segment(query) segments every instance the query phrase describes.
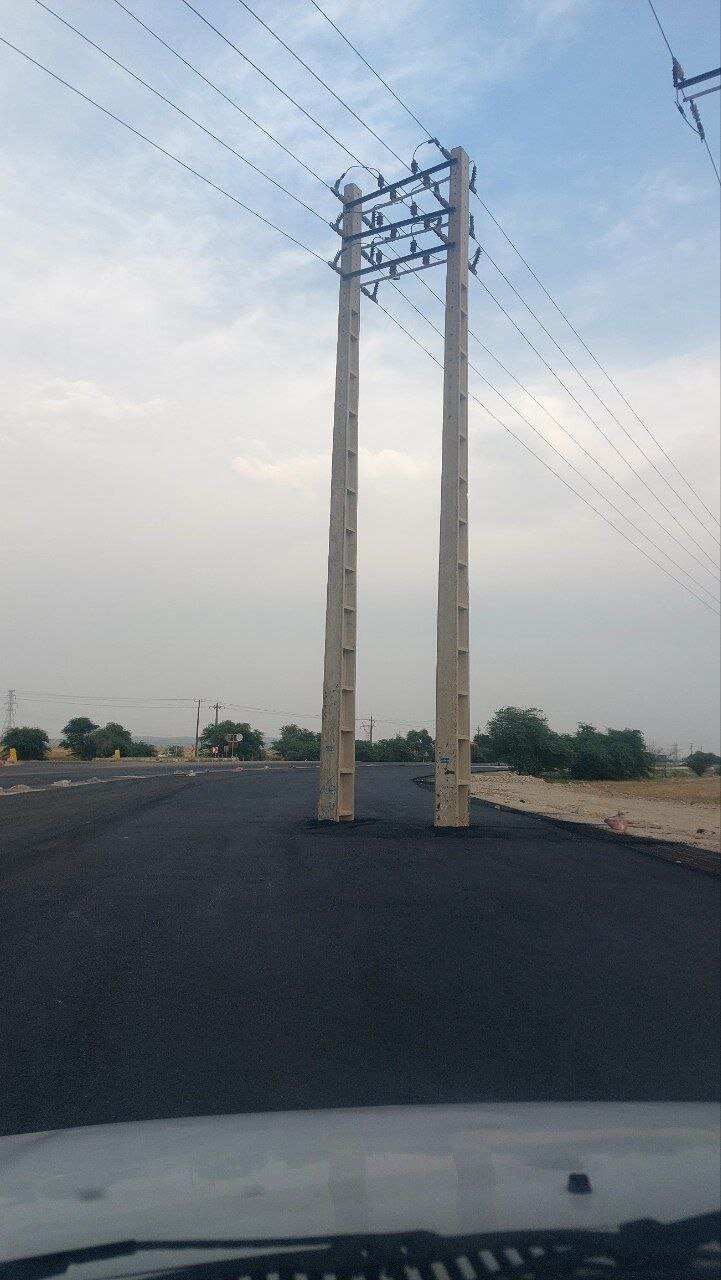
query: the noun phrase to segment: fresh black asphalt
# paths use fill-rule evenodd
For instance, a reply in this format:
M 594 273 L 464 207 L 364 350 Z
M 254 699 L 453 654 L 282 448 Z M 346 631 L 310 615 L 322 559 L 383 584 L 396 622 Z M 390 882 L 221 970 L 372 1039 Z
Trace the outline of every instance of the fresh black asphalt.
M 385 1104 L 528 1100 L 709 1100 L 719 1096 L 719 882 L 709 876 L 646 856 L 601 835 L 565 831 L 544 820 L 475 805 L 469 832 L 435 834 L 431 826 L 432 793 L 413 782 L 422 767 L 359 766 L 356 825 L 330 828 L 313 823 L 316 768 L 279 766 L 187 775 L 155 770 L 146 778 L 0 798 L 0 1124 L 4 1134 L 123 1120 L 259 1110 Z

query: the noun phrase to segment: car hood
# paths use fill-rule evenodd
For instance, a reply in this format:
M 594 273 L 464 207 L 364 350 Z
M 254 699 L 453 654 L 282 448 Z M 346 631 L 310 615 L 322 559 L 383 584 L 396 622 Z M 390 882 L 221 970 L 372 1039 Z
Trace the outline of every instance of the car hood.
M 666 1222 L 719 1209 L 719 1108 L 711 1104 L 595 1104 L 581 1103 L 380 1108 L 235 1115 L 107 1125 L 0 1138 L 1 1260 L 124 1239 L 226 1236 L 263 1238 L 424 1229 L 446 1234 L 486 1231 L 565 1228 L 612 1230 L 629 1219 L 653 1218 Z M 569 1194 L 568 1175 L 581 1172 L 590 1179 L 591 1194 Z M 122 1269 L 126 1275 L 148 1263 L 142 1254 Z M 91 1274 L 104 1275 L 108 1264 L 98 1263 Z

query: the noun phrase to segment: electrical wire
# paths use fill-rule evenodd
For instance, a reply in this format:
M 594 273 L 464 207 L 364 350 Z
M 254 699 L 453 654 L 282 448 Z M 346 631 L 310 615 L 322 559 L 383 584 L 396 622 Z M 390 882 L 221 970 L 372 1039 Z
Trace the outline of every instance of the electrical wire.
M 717 610 L 683 581 L 670 572 L 632 539 L 572 485 L 496 415 L 473 393 L 469 391 L 469 399 L 475 402 L 528 452 L 569 489 L 587 506 L 647 559 L 717 616 L 721 616 Z M 432 353 L 390 312 L 376 301 L 378 308 L 439 367 L 443 369 L 443 363 Z
M 298 57 L 295 51 L 292 50 L 290 45 L 285 44 L 287 43 L 280 39 L 280 37 L 262 20 L 255 12 L 255 10 L 252 10 L 249 5 L 246 4 L 246 0 L 238 0 L 238 3 L 242 5 L 247 11 L 249 13 L 261 23 L 261 25 L 269 31 L 271 36 L 273 36 L 279 43 L 281 45 L 290 52 L 293 56 L 295 58 L 301 63 L 302 67 L 305 67 L 322 85 L 326 88 L 328 88 L 328 92 L 333 93 L 333 96 L 337 98 L 340 103 L 341 101 L 343 106 L 346 106 L 347 110 L 351 110 L 351 114 L 355 115 L 350 107 L 348 108 L 347 104 L 334 93 L 332 89 L 328 85 L 325 81 L 321 81 L 320 77 L 316 76 L 310 67 L 308 67 L 304 60 Z M 576 367 L 572 361 L 571 358 L 556 341 L 556 340 L 543 323 L 535 313 L 528 305 L 517 289 L 516 289 L 514 284 L 512 284 L 503 271 L 499 268 L 498 264 L 491 259 L 488 254 L 484 256 L 488 256 L 490 261 L 494 267 L 506 282 L 514 292 L 519 299 L 530 313 L 534 318 L 543 330 L 544 334 L 545 332 L 561 353 L 562 356 L 566 358 L 566 359 L 572 367 Z M 40 4 L 48 12 L 52 14 L 67 26 L 75 32 L 90 44 L 91 44 L 93 48 L 98 50 L 108 58 L 112 61 L 114 61 L 115 65 L 119 65 L 123 70 L 127 70 L 128 74 L 132 75 L 134 79 L 139 79 L 137 80 L 152 92 L 157 93 L 159 92 L 153 89 L 151 86 L 141 79 L 135 76 L 134 76 L 133 72 L 129 72 L 129 69 L 122 64 L 123 63 L 118 63 L 118 59 L 111 58 L 111 55 L 105 50 L 100 49 L 100 46 L 95 44 L 96 43 L 90 40 L 81 32 L 79 32 L 77 28 L 72 26 L 72 24 L 65 22 L 65 19 L 59 17 L 59 15 L 54 12 L 54 10 L 49 8 L 49 5 L 45 5 L 44 0 L 36 0 L 36 3 Z M 293 198 L 297 198 L 293 193 L 288 191 L 288 188 L 280 186 L 280 184 L 276 183 L 274 179 L 269 177 L 269 175 L 263 173 L 263 170 L 257 169 L 257 165 L 253 167 L 256 168 L 256 172 L 258 172 L 266 178 L 275 184 L 275 186 L 279 186 L 279 189 L 282 189 L 282 191 Z M 192 123 L 198 125 L 201 129 L 204 128 L 204 125 L 199 125 L 196 119 L 189 116 L 176 106 L 171 102 L 163 95 L 162 96 L 160 92 L 158 96 L 164 101 L 170 105 L 175 106 L 175 110 L 181 111 L 181 114 L 186 115 L 186 118 L 191 120 Z M 646 515 L 647 515 L 653 519 L 663 532 L 668 532 L 658 519 L 657 521 L 657 517 L 654 517 L 651 512 L 649 512 L 641 505 L 643 504 L 638 503 L 640 508 L 642 508 Z M 323 215 L 318 214 L 315 209 L 310 209 L 310 206 L 305 204 L 305 201 L 301 201 L 302 207 L 304 207 L 322 221 L 326 221 L 323 219 Z M 129 10 L 128 10 L 126 5 L 120 3 L 120 0 L 114 0 L 119 6 L 119 8 L 123 10 L 137 20 L 137 15 L 135 15 Z M 609 408 L 603 402 L 594 389 L 590 384 L 587 379 L 584 378 L 585 383 L 593 393 L 599 400 L 603 405 L 604 408 Z M 630 494 L 628 489 L 625 489 L 624 486 L 620 485 L 620 481 L 615 481 L 615 483 L 619 485 L 622 491 L 623 492 L 637 502 L 638 502 L 638 499 L 633 499 L 633 495 Z M 629 435 L 629 439 L 631 439 L 631 443 L 635 443 L 632 436 L 630 436 L 628 432 L 616 418 L 615 415 L 612 415 L 611 410 L 608 410 L 615 421 L 619 422 L 619 426 L 621 426 L 621 429 L 625 431 Z M 227 146 L 227 143 L 225 143 L 217 137 L 212 132 L 209 136 L 214 138 L 214 140 L 220 142 L 220 145 Z M 161 44 L 164 44 L 166 48 L 170 50 L 176 56 L 182 56 L 177 54 L 177 51 L 173 50 L 171 46 L 165 44 L 165 41 L 161 41 Z M 676 541 L 677 545 L 680 545 L 681 548 L 684 545 L 680 543 L 679 539 L 676 539 L 674 535 L 668 533 L 668 536 Z M 602 465 L 602 463 L 597 462 L 597 466 L 602 467 L 602 471 L 606 471 L 607 476 L 611 474 Z M 318 178 L 319 182 L 323 183 L 324 188 L 327 184 L 320 178 L 318 174 L 314 174 L 314 177 Z M 499 305 L 497 298 L 493 294 L 488 291 L 490 297 L 492 297 L 494 302 L 497 302 L 497 305 Z M 583 447 L 578 440 L 575 440 L 574 436 L 571 436 L 571 439 L 574 439 L 574 443 L 579 444 L 579 448 L 583 448 Z M 234 155 L 238 155 L 238 151 L 234 151 L 233 146 L 228 149 L 232 151 Z M 609 436 L 604 435 L 604 439 L 607 439 L 611 443 L 613 448 L 616 448 L 612 443 L 608 437 Z M 619 452 L 621 458 L 625 461 L 625 455 L 616 450 L 616 452 Z M 697 518 L 692 510 L 692 508 L 688 508 L 691 515 Z M 648 460 L 647 454 L 644 453 L 642 456 L 647 457 L 647 461 L 651 462 L 651 465 L 654 466 L 654 463 Z M 155 32 L 150 32 L 152 36 L 155 36 L 155 38 L 161 38 L 157 36 Z M 302 163 L 297 156 L 293 156 L 293 160 L 294 159 L 298 160 L 298 163 Z M 666 477 L 662 475 L 662 472 L 658 472 L 663 480 L 666 480 Z M 702 562 L 698 560 L 698 557 L 693 556 L 693 552 L 692 554 L 693 558 L 697 560 L 700 565 Z M 392 155 L 396 155 L 396 159 L 400 160 L 400 156 L 397 156 L 395 151 Z M 197 68 L 192 68 L 190 69 L 195 70 L 196 74 L 202 74 L 199 72 L 197 72 Z M 555 420 L 557 425 L 561 426 L 561 430 L 565 430 L 565 428 L 562 428 L 561 424 L 558 424 L 557 420 Z M 565 383 L 561 383 L 562 387 L 567 390 Z M 145 23 L 141 23 L 141 26 L 145 27 L 145 29 L 150 29 L 145 26 Z M 245 157 L 239 156 L 239 159 L 245 159 Z M 379 135 L 374 133 L 374 137 L 378 137 Z M 611 476 L 611 480 L 615 480 L 615 477 Z M 489 355 L 494 355 L 491 351 Z M 577 368 L 575 372 L 580 372 Z M 583 378 L 583 374 L 580 374 L 581 378 Z M 638 475 L 638 472 L 634 472 L 634 474 Z M 684 503 L 684 507 L 689 505 Z M 202 80 L 206 78 L 201 76 Z M 551 366 L 546 366 L 550 369 L 551 369 Z M 216 88 L 216 86 L 212 86 L 210 87 Z M 269 135 L 270 137 L 274 137 L 270 134 Z M 589 452 L 584 449 L 584 452 Z M 588 455 L 589 457 L 593 457 L 589 454 Z M 181 58 L 182 62 L 185 60 Z M 382 141 L 379 137 L 379 141 Z M 400 163 L 403 163 L 402 159 Z M 541 403 L 538 400 L 537 403 Z M 190 64 L 185 63 L 189 66 Z M 210 82 L 205 81 L 209 84 Z M 208 130 L 204 132 L 209 132 Z M 507 315 L 507 312 L 504 313 Z M 360 117 L 356 119 L 360 119 Z M 658 468 L 655 469 L 658 470 Z M 653 492 L 653 490 L 650 491 Z M 221 92 L 223 91 L 218 91 Z M 369 131 L 372 132 L 374 131 Z M 278 140 L 273 140 L 276 141 Z M 489 348 L 484 348 L 487 349 Z M 479 375 L 482 376 L 484 375 Z M 565 433 L 568 434 L 570 433 Z M 642 452 L 644 451 L 639 451 Z M 680 499 L 683 500 L 685 499 Z
M 649 6 L 657 24 L 660 32 L 670 55 L 673 59 L 675 56 L 669 42 L 652 1 L 653 0 L 648 0 Z
M 493 258 L 483 248 L 482 254 L 491 264 L 514 294 L 599 403 L 670 490 L 694 519 L 698 521 L 706 533 L 710 533 L 701 519 L 658 467 L 602 398 L 575 363 L 566 350 L 558 343 L 542 320 L 530 306 Z M 490 294 L 494 302 L 499 303 L 494 295 Z
M 570 397 L 580 410 L 653 497 L 692 542 L 710 562 L 716 570 L 717 565 L 709 553 L 651 487 L 641 473 L 629 461 L 611 438 L 577 398 L 572 391 L 532 342 L 499 300 L 480 277 L 476 277 L 480 285 L 492 299 L 516 330 Z
M 307 245 L 246 204 L 228 191 L 166 149 L 91 97 L 5 38 L 0 35 L 0 43 L 11 49 L 37 68 L 42 70 L 52 78 L 134 135 L 177 164 L 186 171 L 202 181 L 260 222 L 276 232 L 298 247 L 304 250 L 317 260 L 327 265 L 326 259 Z
M 315 0 L 309 1 L 341 38 L 372 73 L 378 81 L 382 84 L 395 100 L 408 114 L 428 137 L 432 131 L 428 130 L 403 100 L 398 95 L 388 83 L 377 71 L 337 25 Z
M 342 142 L 288 93 L 204 15 L 191 4 L 189 0 L 180 1 L 209 28 L 213 31 L 246 62 L 255 70 L 312 123 L 318 128 L 332 141 L 366 171 L 372 172 L 364 163 L 346 144 Z
M 709 146 L 708 140 L 705 135 L 703 141 L 709 156 L 716 178 L 721 186 L 721 176 L 712 153 Z
M 717 578 L 716 570 L 710 568 L 676 538 L 674 534 L 670 533 L 656 515 L 651 511 L 607 469 L 601 461 L 589 452 L 579 439 L 572 434 L 534 393 L 522 382 L 513 373 L 469 326 L 468 335 L 514 383 L 549 419 L 552 423 L 577 445 L 631 501 L 688 555 L 708 573 Z M 444 300 L 422 276 L 420 282 L 432 296 L 443 306 Z M 472 363 L 469 367 L 474 369 L 496 393 L 501 394 Z M 419 313 L 429 324 L 432 323 L 420 309 Z M 515 412 L 517 407 L 507 400 Z M 410 302 L 407 295 L 403 294 L 406 300 Z
M 333 98 L 345 108 L 361 126 L 365 129 L 400 163 L 405 165 L 406 163 L 384 139 L 369 126 L 342 97 L 305 62 L 296 51 L 279 36 L 250 6 L 245 0 L 236 1 L 326 90 L 331 94 Z
M 244 210 L 326 265 L 325 259 L 300 241 L 290 235 L 187 164 L 80 90 L 5 38 L 0 36 L 0 42 L 91 105 L 141 139 Z M 494 420 L 585 504 L 660 570 L 713 612 L 717 612 L 705 600 L 651 556 L 581 494 L 475 395 L 471 393 L 470 397 Z M 381 304 L 376 303 L 380 310 L 385 314 L 437 365 L 442 368 L 442 363 Z
M 551 442 L 498 388 L 494 386 L 470 360 L 468 366 L 545 444 L 562 457 L 564 462 L 603 500 L 607 502 L 614 512 L 627 521 L 635 531 L 650 542 L 653 547 L 663 555 L 691 581 L 702 590 L 707 592 L 715 602 L 721 605 L 721 599 L 713 595 L 711 591 L 656 542 L 606 495 L 600 490 L 564 455 Z M 615 478 L 583 445 L 580 441 L 561 424 L 557 423 L 562 432 L 629 497 L 634 501 L 634 497 Z M 439 336 L 443 337 L 443 331 L 396 285 L 396 290 L 404 300 Z M 664 533 L 676 542 L 686 554 L 691 555 L 681 542 L 661 526 Z M 696 558 L 692 556 L 716 581 L 717 575 Z M 646 515 L 652 515 L 642 507 Z
M 612 376 L 590 348 L 564 310 L 551 294 L 526 258 L 489 207 L 475 191 L 475 198 L 561 318 L 565 323 L 599 371 L 607 380 L 639 425 L 651 440 L 706 513 L 717 524 L 721 526 L 718 516 L 707 506 L 698 492 L 687 479 L 646 423 L 636 411 Z M 424 133 L 429 137 L 432 133 L 368 60 L 315 0 L 308 1 L 314 7 Z M 655 11 L 651 6 L 672 57 L 674 57 Z M 715 161 L 709 150 L 710 158 L 718 177 Z
M 486 251 L 487 258 L 525 308 L 605 410 L 662 481 L 682 504 L 691 516 L 700 523 L 705 533 L 709 532 L 701 519 L 672 484 L 598 393 L 569 355 L 560 345 L 547 327 L 504 273 L 502 269 Z M 715 562 L 705 549 L 693 536 L 651 487 L 639 471 L 635 468 L 574 395 L 548 362 L 543 359 L 544 364 L 589 420 L 622 459 L 648 491 L 667 513 L 716 568 Z M 244 0 L 238 0 L 242 7 L 328 91 L 357 120 L 401 163 L 410 171 L 410 167 L 374 130 L 370 129 L 356 112 L 319 76 L 312 69 Z M 528 343 L 532 350 L 542 359 L 539 352 L 485 284 L 481 281 L 489 295 Z M 223 38 L 227 40 L 188 0 L 182 0 L 185 4 Z M 235 51 L 246 57 L 232 42 L 227 41 Z M 272 82 L 276 88 L 280 89 L 276 82 Z M 293 99 L 288 99 L 297 105 Z
M 200 70 L 154 30 L 147 25 L 140 17 L 120 0 L 114 0 L 115 4 L 152 37 L 204 83 L 218 94 L 266 137 L 275 144 L 327 190 L 332 191 L 332 186 L 299 156 L 262 125 L 242 107 L 239 103 L 216 84 L 205 76 Z
M 231 145 L 214 133 L 157 89 L 140 77 L 128 67 L 54 10 L 43 0 L 35 0 L 36 4 L 121 70 L 209 137 L 288 197 L 327 226 L 327 220 L 294 192 L 269 175 Z

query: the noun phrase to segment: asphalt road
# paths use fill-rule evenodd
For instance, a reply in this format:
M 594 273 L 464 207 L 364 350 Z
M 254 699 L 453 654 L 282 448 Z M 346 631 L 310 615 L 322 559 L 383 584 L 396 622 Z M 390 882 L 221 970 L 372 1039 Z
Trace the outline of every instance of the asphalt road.
M 359 766 L 356 825 L 334 828 L 312 822 L 317 771 L 306 765 L 180 775 L 156 770 L 144 779 L 3 797 L 0 802 L 0 1123 L 4 1133 L 154 1117 L 348 1105 L 527 1100 L 708 1100 L 719 1096 L 719 881 L 688 869 L 647 857 L 603 836 L 565 831 L 541 819 L 475 806 L 469 832 L 436 834 L 431 827 L 432 793 L 412 781 L 419 768 Z

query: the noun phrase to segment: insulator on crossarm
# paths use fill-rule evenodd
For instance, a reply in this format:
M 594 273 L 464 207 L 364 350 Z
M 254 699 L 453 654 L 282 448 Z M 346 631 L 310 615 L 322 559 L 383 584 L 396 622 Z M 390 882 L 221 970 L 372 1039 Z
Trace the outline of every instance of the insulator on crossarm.
M 469 218 L 469 235 L 471 239 L 476 240 L 475 231 L 474 215 L 470 213 Z
M 409 207 L 411 214 L 414 218 L 418 215 L 418 207 L 416 202 L 412 201 Z
M 480 245 L 476 250 L 474 256 L 472 260 L 469 264 L 469 268 L 471 272 L 475 275 L 477 275 L 477 265 L 481 255 L 481 250 Z
M 681 83 L 685 78 L 684 69 L 675 57 L 672 58 L 672 71 L 673 85 L 675 89 L 679 88 Z
M 705 132 L 701 120 L 698 108 L 695 101 L 690 101 L 690 107 L 691 113 L 696 124 L 698 133 L 702 141 L 705 141 Z
M 476 185 L 477 166 L 474 162 L 472 169 L 471 175 L 469 183 L 469 190 L 473 193 L 477 195 Z
M 390 274 L 391 278 L 397 278 L 397 267 L 395 262 L 391 260 L 390 267 Z
M 378 188 L 381 189 L 386 185 L 385 180 L 383 175 L 379 172 L 377 181 L 378 183 Z
M 417 242 L 414 237 L 410 243 L 410 250 L 411 254 L 415 253 L 418 247 Z
M 418 172 L 419 166 L 417 161 L 414 158 L 411 163 L 411 172 L 414 174 Z

